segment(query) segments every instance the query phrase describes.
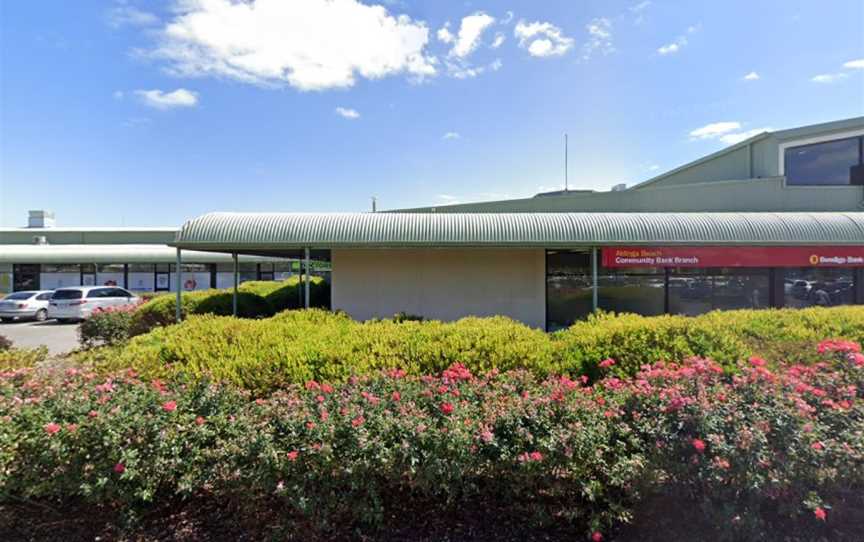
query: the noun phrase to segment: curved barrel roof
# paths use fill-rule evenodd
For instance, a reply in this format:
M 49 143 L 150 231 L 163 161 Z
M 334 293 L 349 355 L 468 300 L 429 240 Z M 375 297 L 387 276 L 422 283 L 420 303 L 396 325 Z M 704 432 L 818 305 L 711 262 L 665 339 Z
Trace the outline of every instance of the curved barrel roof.
M 173 247 L 205 250 L 272 250 L 309 246 L 315 248 L 361 247 L 557 247 L 602 245 L 864 245 L 864 213 L 824 213 L 468 213 L 460 214 L 428 213 L 210 213 L 186 222 L 178 232 Z
M 31 245 L 15 244 L 13 245 L 0 245 L 0 263 L 55 264 L 108 263 L 174 263 L 176 259 L 176 250 L 165 245 L 136 245 L 132 244 L 122 245 Z M 228 263 L 232 261 L 231 256 L 223 253 L 182 251 L 182 260 L 186 263 Z M 275 261 L 273 258 L 267 259 L 254 256 L 243 256 L 239 261 L 248 262 Z

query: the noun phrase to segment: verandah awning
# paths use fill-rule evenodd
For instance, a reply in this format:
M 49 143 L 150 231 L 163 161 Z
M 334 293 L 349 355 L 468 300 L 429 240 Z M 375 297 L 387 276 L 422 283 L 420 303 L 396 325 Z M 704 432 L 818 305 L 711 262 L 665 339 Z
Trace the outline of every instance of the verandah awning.
M 244 252 L 262 254 L 308 247 L 323 249 L 335 248 L 462 247 L 530 247 L 559 248 L 593 246 L 646 246 L 650 245 L 729 246 L 864 245 L 864 212 L 825 212 L 821 213 L 478 213 L 474 214 L 352 213 L 210 213 L 186 222 L 178 232 L 172 245 L 183 249 Z

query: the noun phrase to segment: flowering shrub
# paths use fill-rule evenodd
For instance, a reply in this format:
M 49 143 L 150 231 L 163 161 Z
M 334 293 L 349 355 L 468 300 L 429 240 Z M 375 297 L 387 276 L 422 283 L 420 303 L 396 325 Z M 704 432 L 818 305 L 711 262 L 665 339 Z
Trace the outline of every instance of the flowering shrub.
M 753 539 L 788 531 L 808 539 L 824 538 L 861 518 L 859 509 L 850 506 L 864 491 L 864 369 L 856 343 L 822 343 L 820 363 L 783 365 L 773 371 L 758 357 L 742 363 L 739 375 L 729 376 L 713 361 L 694 357 L 679 364 L 663 362 L 644 366 L 634 378 L 616 377 L 617 361 L 606 363 L 600 379 L 552 377 L 541 380 L 525 371 L 479 372 L 455 363 L 437 376 L 411 376 L 397 367 L 335 386 L 314 380 L 263 396 L 197 381 L 186 385 L 143 380 L 131 370 L 108 378 L 74 368 L 61 372 L 22 369 L 0 372 L 0 502 L 16 499 L 82 500 L 100 505 L 142 511 L 156 503 L 201 496 L 252 505 L 275 498 L 302 522 L 332 535 L 373 531 L 392 517 L 410 517 L 420 509 L 444 515 L 477 504 L 535 524 L 568 523 L 592 540 L 611 539 L 621 525 L 641 519 L 633 512 L 650 499 L 673 494 L 679 507 L 695 506 L 717 530 L 706 538 Z
M 101 344 L 112 345 L 124 342 L 128 340 L 133 317 L 140 304 L 133 304 L 119 306 L 107 307 L 94 309 L 90 317 L 80 323 L 77 330 L 80 343 L 85 347 L 91 347 Z

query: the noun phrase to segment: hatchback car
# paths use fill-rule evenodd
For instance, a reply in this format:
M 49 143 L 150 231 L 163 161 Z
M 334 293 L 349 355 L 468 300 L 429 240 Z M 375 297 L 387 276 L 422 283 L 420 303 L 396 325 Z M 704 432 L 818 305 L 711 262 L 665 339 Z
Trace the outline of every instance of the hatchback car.
M 53 291 L 42 291 L 21 291 L 12 293 L 0 299 L 0 321 L 5 322 L 10 322 L 17 319 L 21 320 L 28 319 L 32 319 L 38 321 L 43 321 L 47 319 L 49 304 Z
M 51 299 L 48 310 L 48 317 L 57 319 L 58 322 L 64 322 L 82 320 L 88 318 L 96 308 L 104 309 L 138 303 L 140 299 L 132 293 L 122 288 L 106 286 L 96 286 L 94 287 L 76 287 L 62 288 L 55 290 Z

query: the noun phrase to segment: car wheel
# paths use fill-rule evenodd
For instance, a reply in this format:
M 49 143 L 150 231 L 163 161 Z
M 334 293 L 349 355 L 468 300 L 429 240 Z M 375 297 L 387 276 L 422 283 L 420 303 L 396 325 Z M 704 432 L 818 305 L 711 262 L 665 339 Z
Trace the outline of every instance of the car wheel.
M 13 320 L 13 318 L 9 318 L 3 317 L 5 318 L 0 318 L 0 322 L 1 321 L 4 323 L 11 323 Z
M 47 318 L 47 310 L 45 309 L 41 309 L 36 312 L 35 316 L 35 320 L 39 322 L 44 322 Z

